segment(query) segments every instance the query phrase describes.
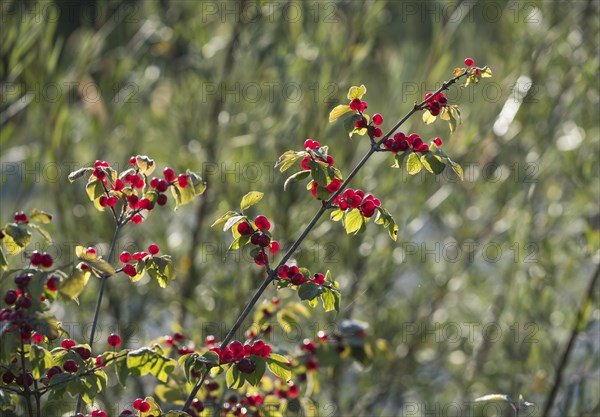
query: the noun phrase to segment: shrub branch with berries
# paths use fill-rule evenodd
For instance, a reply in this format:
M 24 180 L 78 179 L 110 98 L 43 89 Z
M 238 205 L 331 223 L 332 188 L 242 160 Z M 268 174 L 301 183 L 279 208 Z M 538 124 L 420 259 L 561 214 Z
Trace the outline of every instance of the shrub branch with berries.
M 190 170 L 177 174 L 172 168 L 165 168 L 161 177 L 153 177 L 155 162 L 142 154 L 130 158 L 130 167 L 119 173 L 103 160 L 69 174 L 70 182 L 87 176 L 86 193 L 96 209 L 108 213 L 115 221 L 114 235 L 106 259 L 93 247 L 76 246 L 74 263 L 57 266 L 49 253 L 27 250 L 35 233 L 50 244 L 53 240 L 44 226 L 52 221 L 52 215 L 38 210 L 16 213 L 12 221 L 1 228 L 0 266 L 3 280 L 12 277 L 13 286 L 3 296 L 5 306 L 0 312 L 0 375 L 0 409 L 8 412 L 23 404 L 29 416 L 40 416 L 43 399 L 77 398 L 76 416 L 108 417 L 109 413 L 98 402 L 98 395 L 107 388 L 110 377 L 126 388 L 129 379 L 151 374 L 158 382 L 152 396 L 136 399 L 117 415 L 145 417 L 194 417 L 208 409 L 212 415 L 281 416 L 293 400 L 306 407 L 318 389 L 317 371 L 348 359 L 367 365 L 372 351 L 365 339 L 367 324 L 344 319 L 336 332 L 319 332 L 315 340 L 306 339 L 293 350 L 270 343 L 273 319 L 287 332 L 310 317 L 310 309 L 321 305 L 326 312 L 340 310 L 342 289 L 329 270 L 315 273 L 297 263 L 292 257 L 315 226 L 326 215 L 335 222 L 341 222 L 347 234 L 362 234 L 370 221 L 385 228 L 392 240 L 398 239 L 398 226 L 379 198 L 365 190 L 349 187 L 351 181 L 375 152 L 391 152 L 394 160 L 392 167 L 402 169 L 413 175 L 423 170 L 438 175 L 448 166 L 462 179 L 462 168 L 442 150 L 443 141 L 439 136 L 426 141 L 418 134 L 397 131 L 414 114 L 421 111 L 426 125 L 439 118 L 448 122 L 451 134 L 461 122 L 459 107 L 449 103 L 443 92 L 463 77 L 467 86 L 492 75 L 488 67 L 476 67 L 469 57 L 437 91 L 429 93 L 383 135 L 384 117 L 378 113 L 367 115 L 366 86 L 352 86 L 347 94 L 348 103 L 335 106 L 329 116 L 330 123 L 341 119 L 350 137 L 368 136 L 370 149 L 344 179 L 328 147 L 313 139 L 306 139 L 301 150 L 287 150 L 276 162 L 281 172 L 296 169 L 285 181 L 284 190 L 306 180 L 306 190 L 320 203 L 313 218 L 283 254 L 275 230 L 265 214 L 252 214 L 264 193 L 253 190 L 242 197 L 239 209 L 226 212 L 212 224 L 232 234 L 228 253 L 249 246 L 254 263 L 264 270 L 264 279 L 221 341 L 211 334 L 200 344 L 179 331 L 159 338 L 138 349 L 130 349 L 116 332 L 106 337 L 103 353 L 93 344 L 105 287 L 111 278 L 122 274 L 135 284 L 147 273 L 162 289 L 176 277 L 171 257 L 152 242 L 142 251 L 114 253 L 123 226 L 142 223 L 158 207 L 168 203 L 167 189 L 178 208 L 204 193 L 206 186 L 200 177 Z M 74 341 L 51 312 L 54 303 L 76 302 L 92 276 L 101 281 L 88 342 Z M 296 291 L 299 301 L 261 300 L 268 287 L 284 291 Z M 253 324 L 244 332 L 246 340 L 233 340 L 247 318 L 254 311 Z M 22 264 L 10 265 L 19 253 L 24 255 Z

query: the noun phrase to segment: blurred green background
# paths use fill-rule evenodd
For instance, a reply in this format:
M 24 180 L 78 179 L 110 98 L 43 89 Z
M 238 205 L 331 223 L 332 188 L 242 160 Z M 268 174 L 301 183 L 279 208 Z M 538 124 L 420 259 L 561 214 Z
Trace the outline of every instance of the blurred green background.
M 387 129 L 469 57 L 492 68 L 495 76 L 474 87 L 452 87 L 446 96 L 461 107 L 464 122 L 451 137 L 445 121 L 425 126 L 417 114 L 401 130 L 427 138 L 442 137 L 446 152 L 466 170 L 463 183 L 452 174 L 412 177 L 391 167 L 391 155 L 377 153 L 352 183 L 379 197 L 400 225 L 398 243 L 372 224 L 363 236 L 346 236 L 340 225 L 322 220 L 296 259 L 313 270 L 331 270 L 342 286 L 342 310 L 337 316 L 317 311 L 295 340 L 275 335 L 275 343 L 289 347 L 350 317 L 370 324 L 366 336 L 373 346 L 373 361 L 366 369 L 348 363 L 322 372 L 319 405 L 325 415 L 467 415 L 470 400 L 485 394 L 504 393 L 536 403 L 533 415 L 540 415 L 553 383 L 556 369 L 599 259 L 600 189 L 598 170 L 599 1 L 398 2 L 394 1 L 244 2 L 161 1 L 1 2 L 1 220 L 7 223 L 15 211 L 41 208 L 56 215 L 51 229 L 57 243 L 47 248 L 61 263 L 71 261 L 74 244 L 97 244 L 106 251 L 113 232 L 112 218 L 94 211 L 81 183 L 68 184 L 67 173 L 101 158 L 122 169 L 132 154 L 148 154 L 162 167 L 199 171 L 209 184 L 206 195 L 176 212 L 155 213 L 141 227 L 128 227 L 117 249 L 143 249 L 152 241 L 176 259 L 177 280 L 165 290 L 120 278 L 111 281 L 102 308 L 99 341 L 115 328 L 129 336 L 128 347 L 141 346 L 153 338 L 180 328 L 198 342 L 210 332 L 222 337 L 263 276 L 246 255 L 224 257 L 230 238 L 209 225 L 251 189 L 267 194 L 255 212 L 269 216 L 283 248 L 288 247 L 320 206 L 300 183 L 283 192 L 284 177 L 272 165 L 286 149 L 299 149 L 307 137 L 328 145 L 341 171 L 347 174 L 369 146 L 365 138 L 348 139 L 340 124 L 326 122 L 330 108 L 344 102 L 348 87 L 365 83 L 370 114 L 381 112 Z M 597 415 L 600 411 L 600 310 L 596 287 L 550 415 Z M 77 304 L 55 311 L 76 338 L 86 338 L 99 283 L 91 282 Z M 117 385 L 101 397 L 108 403 L 122 400 Z M 151 393 L 150 385 L 139 384 L 133 395 Z M 498 408 L 486 415 L 508 415 L 508 409 Z

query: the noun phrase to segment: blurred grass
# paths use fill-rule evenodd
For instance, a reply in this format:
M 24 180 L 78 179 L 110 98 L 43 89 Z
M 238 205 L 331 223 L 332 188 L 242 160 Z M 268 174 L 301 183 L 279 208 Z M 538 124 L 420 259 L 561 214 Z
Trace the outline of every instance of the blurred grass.
M 261 3 L 263 13 L 256 15 L 256 3 L 200 2 L 97 2 L 67 3 L 3 1 L 2 63 L 0 215 L 6 222 L 14 211 L 36 207 L 55 213 L 55 242 L 85 243 L 108 242 L 112 235 L 111 218 L 93 212 L 81 184 L 68 185 L 68 172 L 102 158 L 121 168 L 132 154 L 149 154 L 159 165 L 202 172 L 210 188 L 202 202 L 128 230 L 121 247 L 145 247 L 151 240 L 176 257 L 178 278 L 168 290 L 114 280 L 103 308 L 101 327 L 128 326 L 135 329 L 138 344 L 165 333 L 178 321 L 199 341 L 206 325 L 223 322 L 222 334 L 262 275 L 244 259 L 224 258 L 226 243 L 221 232 L 208 227 L 219 214 L 237 205 L 241 196 L 250 189 L 267 192 L 259 210 L 273 220 L 284 247 L 290 244 L 317 206 L 300 184 L 283 193 L 284 177 L 272 168 L 278 155 L 310 137 L 329 145 L 338 165 L 346 174 L 369 146 L 363 139 L 348 140 L 340 126 L 326 123 L 330 107 L 344 100 L 348 86 L 365 83 L 370 112 L 381 112 L 388 128 L 468 56 L 493 68 L 494 78 L 474 88 L 453 87 L 448 96 L 460 105 L 465 122 L 451 138 L 444 122 L 425 127 L 417 116 L 407 123 L 405 131 L 444 139 L 446 151 L 466 168 L 464 183 L 449 175 L 413 178 L 392 169 L 389 155 L 376 155 L 353 183 L 380 197 L 400 225 L 399 243 L 393 244 L 374 226 L 359 238 L 345 236 L 338 224 L 321 223 L 298 258 L 313 269 L 330 269 L 343 285 L 343 308 L 336 321 L 351 317 L 370 322 L 369 338 L 385 341 L 388 351 L 377 351 L 368 370 L 342 367 L 324 376 L 321 401 L 335 401 L 340 415 L 351 413 L 395 414 L 412 404 L 444 407 L 490 393 L 521 394 L 541 408 L 549 391 L 556 366 L 595 263 L 599 263 L 598 88 L 598 3 L 594 1 L 556 2 L 446 2 L 303 2 Z M 555 415 L 591 415 L 599 410 L 599 310 L 596 299 L 555 405 Z M 94 281 L 82 297 L 81 306 L 68 306 L 64 322 L 88 323 L 97 287 Z M 60 257 L 70 257 L 68 245 L 49 248 Z M 485 326 L 501 330 L 501 336 L 481 334 Z M 317 313 L 321 328 L 334 319 Z M 104 399 L 120 398 L 116 388 Z M 461 337 L 449 335 L 456 323 Z

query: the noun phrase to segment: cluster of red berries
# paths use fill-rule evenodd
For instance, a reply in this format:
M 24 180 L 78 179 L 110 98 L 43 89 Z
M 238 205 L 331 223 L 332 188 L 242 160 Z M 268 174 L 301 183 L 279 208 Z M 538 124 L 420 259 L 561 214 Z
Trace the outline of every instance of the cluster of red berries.
M 23 373 L 21 369 L 20 375 L 15 375 L 11 370 L 7 370 L 2 376 L 2 380 L 6 385 L 13 383 L 13 382 L 20 386 L 31 386 L 34 382 L 33 376 L 31 372 L 27 372 Z
M 136 262 L 145 258 L 150 255 L 154 256 L 154 255 L 158 254 L 160 250 L 158 244 L 152 244 L 148 246 L 148 253 L 143 251 L 141 252 L 136 252 L 132 255 L 129 251 L 122 251 L 118 259 L 124 264 L 122 269 L 125 274 L 131 277 L 135 276 L 137 273 L 135 265 L 128 263 L 132 260 Z
M 377 207 L 380 207 L 381 201 L 370 194 L 365 195 L 364 191 L 359 189 L 355 190 L 351 189 L 346 189 L 343 193 L 334 199 L 333 204 L 338 206 L 340 210 L 344 210 L 358 208 L 365 217 L 370 218 L 375 214 Z
M 302 170 L 308 170 L 312 169 L 308 165 L 309 160 L 319 160 L 326 163 L 330 166 L 333 166 L 334 162 L 334 158 L 332 156 L 328 155 L 324 158 L 314 153 L 310 153 L 305 156 L 301 163 Z M 311 139 L 307 139 L 304 143 L 304 149 L 308 151 L 311 150 L 316 150 L 320 148 L 320 143 Z
M 394 153 L 404 152 L 410 149 L 416 152 L 425 152 L 429 151 L 429 146 L 425 144 L 418 134 L 414 133 L 408 136 L 407 136 L 402 132 L 400 132 L 395 134 L 393 138 L 387 138 L 383 143 L 384 148 Z M 436 138 L 434 142 L 437 146 L 441 146 L 442 142 L 440 138 Z
M 240 396 L 233 394 L 226 398 L 221 407 L 222 415 L 240 417 L 258 417 L 266 414 L 262 414 L 257 407 L 264 403 L 264 397 L 259 394 L 247 394 Z M 195 410 L 187 410 L 193 417 L 197 417 L 199 415 L 193 412 Z
M 232 341 L 229 345 L 222 349 L 215 347 L 210 348 L 210 350 L 218 354 L 221 364 L 233 363 L 235 362 L 238 369 L 244 373 L 252 373 L 255 368 L 255 364 L 251 359 L 247 358 L 252 355 L 256 355 L 266 358 L 271 354 L 271 347 L 262 340 L 257 340 L 252 343 L 247 343 L 243 345 L 238 341 Z
M 425 104 L 432 116 L 437 116 L 441 112 L 442 108 L 446 107 L 448 103 L 446 98 L 443 93 L 439 92 Z M 425 100 L 429 99 L 434 94 L 430 93 L 426 93 Z
M 106 183 L 107 173 L 105 169 L 103 168 L 109 168 L 109 166 L 108 162 L 99 160 L 96 160 L 94 164 L 93 163 L 94 170 L 92 174 L 95 177 L 99 180 L 104 182 L 105 183 Z
M 325 283 L 325 275 L 321 273 L 317 273 L 312 277 L 306 277 L 300 272 L 298 267 L 294 265 L 294 266 L 283 265 L 278 268 L 277 273 L 278 277 L 283 280 L 288 279 L 294 285 L 301 285 L 306 282 L 312 282 L 318 285 L 321 285 Z
M 268 256 L 265 251 L 266 247 L 272 253 L 277 253 L 280 247 L 279 243 L 275 240 L 271 240 L 271 235 L 267 232 L 271 229 L 271 225 L 267 217 L 263 215 L 258 215 L 254 221 L 255 229 L 249 221 L 245 220 L 237 224 L 237 231 L 242 236 L 250 236 L 250 243 L 259 247 L 260 249 L 258 253 L 254 256 L 254 262 L 260 266 L 264 266 L 268 260 Z
M 20 212 L 15 213 L 14 217 L 13 217 L 15 222 L 20 223 L 28 223 L 28 219 L 27 215 L 23 212 L 22 211 Z
M 364 116 L 355 122 L 355 128 L 360 129 L 367 128 L 369 135 L 374 138 L 378 138 L 382 136 L 382 132 L 380 128 L 375 126 L 380 126 L 383 122 L 383 117 L 379 114 L 375 114 L 368 124 Z
M 349 104 L 350 109 L 356 111 L 362 112 L 367 109 L 368 105 L 368 103 L 364 101 L 362 101 L 358 98 L 354 98 L 356 99 L 351 100 Z
M 149 411 L 151 407 L 149 403 L 143 399 L 139 398 L 133 401 L 133 408 L 136 410 L 140 411 L 141 413 L 145 413 Z
M 30 261 L 32 266 L 36 267 L 41 266 L 44 268 L 50 268 L 53 264 L 53 259 L 51 255 L 47 253 L 42 253 L 36 250 L 37 251 L 33 251 L 30 257 Z
M 94 409 L 91 414 L 88 414 L 78 413 L 74 416 L 76 417 L 108 417 L 108 415 L 106 412 L 99 409 Z M 126 410 L 122 412 L 121 411 L 120 417 L 124 417 L 132 414 L 130 411 Z
M 176 348 L 179 355 L 184 355 L 189 354 L 194 352 L 194 349 L 185 343 L 185 337 L 182 333 L 176 332 L 171 335 L 167 335 L 163 337 L 165 345 Z M 201 374 L 197 371 L 193 370 L 192 373 L 194 377 L 197 377 Z

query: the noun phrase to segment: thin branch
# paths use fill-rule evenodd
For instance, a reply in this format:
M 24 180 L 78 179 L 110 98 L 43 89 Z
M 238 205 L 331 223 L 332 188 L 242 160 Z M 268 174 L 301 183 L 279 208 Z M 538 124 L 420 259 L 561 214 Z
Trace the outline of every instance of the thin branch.
M 548 416 L 559 390 L 562 380 L 563 373 L 568 363 L 569 358 L 575 344 L 576 339 L 581 329 L 583 322 L 585 312 L 588 308 L 594 297 L 594 289 L 596 286 L 600 277 L 600 263 L 590 281 L 589 285 L 581 303 L 571 331 L 571 335 L 563 353 L 555 375 L 554 382 L 551 391 L 545 404 L 542 416 Z
M 261 285 L 256 291 L 251 299 L 246 305 L 229 331 L 223 340 L 220 347 L 222 349 L 226 347 L 260 298 L 270 283 L 274 281 L 277 277 L 276 273 L 280 266 L 284 265 L 295 252 L 310 232 L 316 225 L 324 213 L 330 208 L 332 203 L 338 195 L 340 195 L 354 177 L 374 153 L 381 149 L 381 144 L 401 126 L 416 112 L 423 109 L 428 102 L 433 99 L 435 95 L 447 89 L 461 78 L 467 74 L 467 69 L 460 74 L 443 83 L 441 87 L 428 98 L 417 104 L 387 133 L 377 142 L 373 142 L 368 151 L 358 163 L 343 182 L 338 190 L 332 194 L 328 200 L 324 202 L 305 229 L 288 250 L 278 264 L 267 276 Z M 181 409 L 183 411 L 188 409 L 200 388 L 204 378 L 202 378 L 193 388 Z M 206 375 L 209 370 L 205 370 Z

